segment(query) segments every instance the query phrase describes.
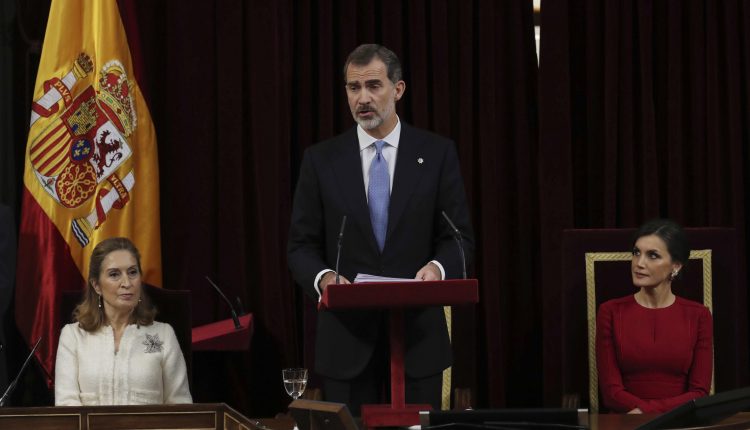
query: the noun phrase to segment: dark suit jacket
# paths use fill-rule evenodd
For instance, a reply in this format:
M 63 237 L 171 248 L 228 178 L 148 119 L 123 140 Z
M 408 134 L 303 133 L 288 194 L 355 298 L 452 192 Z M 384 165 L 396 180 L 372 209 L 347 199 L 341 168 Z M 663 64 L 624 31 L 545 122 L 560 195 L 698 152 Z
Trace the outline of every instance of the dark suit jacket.
M 307 294 L 317 300 L 318 295 L 313 286 L 315 276 L 321 271 L 335 267 L 338 233 L 343 215 L 348 216 L 340 263 L 340 273 L 352 281 L 358 272 L 395 277 L 413 278 L 420 268 L 435 258 L 443 265 L 447 278 L 461 278 L 461 262 L 459 252 L 441 212 L 445 211 L 463 234 L 467 258 L 471 259 L 474 241 L 456 150 L 452 141 L 402 123 L 389 210 L 389 221 L 385 244 L 382 254 L 378 249 L 371 225 L 364 184 L 356 128 L 309 148 L 305 152 L 295 193 L 288 248 L 289 265 L 295 280 Z M 361 373 L 371 358 L 383 317 L 380 312 L 368 311 L 335 312 L 327 311 L 318 314 L 315 365 L 316 371 L 324 376 L 337 379 L 351 379 Z M 406 344 L 405 358 L 406 374 L 411 377 L 423 377 L 436 374 L 451 365 L 451 351 L 442 307 L 408 311 L 405 316 Z

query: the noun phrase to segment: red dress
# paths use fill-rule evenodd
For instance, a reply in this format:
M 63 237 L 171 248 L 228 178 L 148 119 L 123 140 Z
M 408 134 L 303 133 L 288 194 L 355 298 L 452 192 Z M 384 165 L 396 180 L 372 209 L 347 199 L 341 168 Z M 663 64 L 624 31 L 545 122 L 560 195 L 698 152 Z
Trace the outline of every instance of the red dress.
M 637 407 L 644 413 L 660 413 L 668 411 L 692 399 L 708 395 L 711 384 L 713 361 L 713 341 L 712 318 L 708 309 L 701 304 L 677 297 L 674 303 L 666 308 L 651 309 L 638 305 L 633 295 L 604 302 L 600 307 L 597 316 L 596 349 L 600 391 L 606 408 L 613 412 L 625 413 Z

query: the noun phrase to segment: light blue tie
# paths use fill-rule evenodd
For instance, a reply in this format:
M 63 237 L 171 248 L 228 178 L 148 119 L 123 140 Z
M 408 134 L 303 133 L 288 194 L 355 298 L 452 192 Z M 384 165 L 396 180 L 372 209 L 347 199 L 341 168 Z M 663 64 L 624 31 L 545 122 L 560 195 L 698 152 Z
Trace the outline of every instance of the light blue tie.
M 388 212 L 390 193 L 390 179 L 388 165 L 382 154 L 382 150 L 386 142 L 379 140 L 374 143 L 376 150 L 376 156 L 374 157 L 369 169 L 368 202 L 373 231 L 380 251 L 383 250 L 386 236 L 388 221 Z

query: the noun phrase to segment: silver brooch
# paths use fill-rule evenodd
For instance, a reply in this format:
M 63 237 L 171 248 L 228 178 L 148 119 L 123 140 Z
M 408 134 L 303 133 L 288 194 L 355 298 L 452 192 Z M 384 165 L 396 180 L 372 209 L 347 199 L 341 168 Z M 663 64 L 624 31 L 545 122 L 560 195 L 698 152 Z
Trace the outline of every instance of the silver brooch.
M 144 353 L 150 353 L 161 352 L 162 350 L 163 341 L 159 340 L 158 334 L 150 335 L 146 333 L 146 339 L 141 343 L 146 346 Z
M 419 164 L 423 164 L 424 160 L 424 159 L 420 157 L 420 158 L 417 159 L 417 161 Z

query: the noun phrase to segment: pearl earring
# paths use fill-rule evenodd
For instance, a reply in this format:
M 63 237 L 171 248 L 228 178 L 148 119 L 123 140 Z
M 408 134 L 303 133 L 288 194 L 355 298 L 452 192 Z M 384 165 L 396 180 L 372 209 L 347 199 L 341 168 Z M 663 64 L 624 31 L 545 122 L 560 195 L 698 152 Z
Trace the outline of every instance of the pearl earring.
M 98 306 L 101 310 L 102 306 L 102 296 L 103 295 L 99 294 L 98 301 Z

